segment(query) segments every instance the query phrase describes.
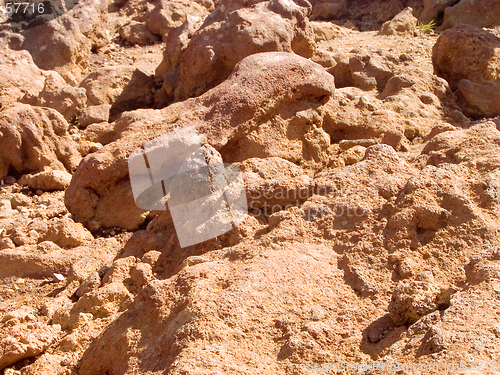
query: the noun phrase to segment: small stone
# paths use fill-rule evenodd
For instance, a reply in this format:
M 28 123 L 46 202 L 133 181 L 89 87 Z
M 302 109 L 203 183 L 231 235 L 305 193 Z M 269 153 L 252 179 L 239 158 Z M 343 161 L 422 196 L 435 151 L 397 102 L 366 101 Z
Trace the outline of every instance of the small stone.
M 61 360 L 60 364 L 65 367 L 71 365 L 72 363 L 72 362 L 71 358 L 65 358 Z
M 11 176 L 7 176 L 4 180 L 5 184 L 10 185 L 12 185 L 17 182 L 17 179 L 15 177 Z
M 326 315 L 324 311 L 320 309 L 316 308 L 313 308 L 311 312 L 311 319 L 314 321 L 319 321 L 325 319 Z
M 161 255 L 161 252 L 154 250 L 150 250 L 142 257 L 141 262 L 149 264 L 152 266 L 157 262 Z
M 36 195 L 40 196 L 43 195 L 44 192 L 42 190 L 38 189 L 37 191 L 36 189 Z
M 379 327 L 375 327 L 374 329 L 369 330 L 367 335 L 368 339 L 371 343 L 376 343 L 380 341 L 386 337 L 386 332 L 383 328 Z
M 53 274 L 55 280 L 59 282 L 62 281 L 66 280 L 65 279 L 65 278 L 62 274 L 56 273 Z
M 31 198 L 23 194 L 17 193 L 13 195 L 11 199 L 11 204 L 13 209 L 16 209 L 21 206 L 27 206 L 31 205 Z

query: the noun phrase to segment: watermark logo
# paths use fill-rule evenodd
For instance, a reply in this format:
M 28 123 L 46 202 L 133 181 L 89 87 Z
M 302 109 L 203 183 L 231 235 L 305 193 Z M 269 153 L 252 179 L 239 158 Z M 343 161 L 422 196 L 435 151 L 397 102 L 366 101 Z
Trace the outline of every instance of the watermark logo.
M 43 24 L 61 16 L 71 10 L 78 4 L 79 0 L 31 0 L 27 1 L 23 0 L 0 0 L 0 25 L 8 24 L 14 32 L 19 32 Z
M 145 210 L 167 210 L 167 206 L 170 211 L 181 247 L 191 246 L 208 240 L 223 234 L 238 226 L 248 215 L 248 207 L 245 186 L 241 171 L 238 167 L 232 164 L 224 164 L 220 156 L 192 126 L 175 130 L 149 142 L 133 152 L 128 160 L 129 171 L 134 198 L 137 206 Z

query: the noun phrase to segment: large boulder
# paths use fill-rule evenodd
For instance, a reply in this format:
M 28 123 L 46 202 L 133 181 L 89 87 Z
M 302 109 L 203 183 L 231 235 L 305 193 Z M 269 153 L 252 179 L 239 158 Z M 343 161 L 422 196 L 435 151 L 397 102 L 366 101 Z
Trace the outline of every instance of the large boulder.
M 310 4 L 297 1 L 284 2 L 279 0 L 264 1 L 260 0 L 246 1 L 224 1 L 219 2 L 216 9 L 193 36 L 188 45 L 180 54 L 179 59 L 174 66 L 163 62 L 156 72 L 159 77 L 164 79 L 164 101 L 181 100 L 191 97 L 200 95 L 226 79 L 237 63 L 247 56 L 260 52 L 275 51 L 293 52 L 306 57 L 312 56 L 314 48 L 311 33 L 308 27 L 307 17 L 310 12 Z M 170 60 L 170 56 L 165 56 L 165 60 Z
M 30 52 L 36 65 L 40 68 L 46 70 L 54 70 L 60 74 L 68 83 L 75 84 L 80 81 L 87 70 L 89 62 L 88 60 L 91 49 L 91 44 L 81 31 L 76 21 L 67 14 L 44 24 L 27 30 L 23 33 L 24 39 L 22 47 Z
M 25 104 L 17 104 L 0 112 L 0 142 L 2 146 L 0 150 L 0 179 L 6 178 L 9 171 L 18 173 L 39 172 L 47 168 L 66 171 L 72 171 L 78 164 L 81 158 L 74 142 L 68 133 L 68 124 L 62 115 L 50 108 L 33 107 Z
M 248 245 L 249 259 L 241 258 L 243 247 L 217 252 L 218 260 L 209 255 L 187 258 L 182 270 L 172 278 L 152 281 L 145 286 L 127 311 L 108 327 L 86 350 L 78 367 L 78 373 L 82 375 L 117 373 L 131 375 L 135 370 L 125 364 L 133 362 L 145 372 L 168 372 L 172 374 L 219 374 L 236 372 L 229 370 L 233 363 L 238 363 L 238 373 L 255 375 L 265 373 L 284 374 L 288 371 L 278 370 L 281 361 L 289 357 L 295 359 L 308 352 L 307 344 L 313 342 L 305 331 L 320 332 L 321 348 L 338 346 L 342 339 L 332 332 L 339 325 L 330 309 L 344 309 L 345 298 L 356 298 L 355 294 L 342 280 L 342 271 L 328 264 L 328 260 L 334 264 L 338 256 L 325 245 L 293 243 L 286 247 L 267 248 L 268 256 L 259 256 L 262 248 L 253 243 Z M 311 283 L 323 290 L 321 299 L 312 299 Z M 296 364 L 297 373 L 307 373 L 304 365 Z M 300 306 L 301 315 L 290 313 L 294 306 Z M 232 322 L 227 325 L 220 316 L 224 316 Z M 224 341 L 224 350 L 219 349 L 221 337 Z M 230 276 L 233 272 L 238 272 L 237 280 Z M 326 361 L 330 358 L 320 357 Z
M 94 230 L 102 227 L 119 226 L 134 230 L 144 222 L 146 214 L 135 204 L 128 175 L 127 159 L 136 148 L 176 127 L 195 125 L 199 133 L 205 135 L 209 144 L 221 153 L 225 162 L 238 162 L 254 157 L 280 157 L 310 169 L 318 168 L 328 162 L 329 137 L 321 128 L 321 118 L 316 111 L 334 92 L 334 79 L 322 67 L 294 54 L 277 52 L 257 54 L 248 57 L 238 64 L 233 73 L 225 82 L 198 98 L 175 104 L 161 110 L 140 110 L 127 113 L 116 122 L 115 130 L 121 128 L 122 132 L 117 141 L 111 143 L 97 152 L 87 156 L 76 171 L 71 184 L 66 193 L 66 205 L 75 218 Z
M 107 10 L 107 0 L 81 0 L 66 14 L 36 27 L 26 30 L 21 34 L 24 38 L 20 48 L 28 50 L 31 54 L 36 65 L 40 68 L 46 70 L 55 70 L 70 84 L 75 85 L 81 80 L 88 70 L 91 49 L 96 49 L 110 42 L 105 34 L 104 26 Z
M 468 24 L 480 27 L 492 27 L 500 25 L 500 3 L 495 0 L 461 0 L 458 4 L 447 8 L 444 13 L 444 21 L 441 28 L 444 29 L 452 27 L 461 24 Z
M 476 26 L 466 25 L 459 25 L 449 30 L 447 30 L 440 36 L 433 49 L 433 56 L 432 56 L 434 68 L 437 75 L 444 78 L 449 82 L 452 89 L 456 91 L 459 80 L 465 79 L 479 83 L 486 81 L 500 82 L 500 39 L 491 33 Z

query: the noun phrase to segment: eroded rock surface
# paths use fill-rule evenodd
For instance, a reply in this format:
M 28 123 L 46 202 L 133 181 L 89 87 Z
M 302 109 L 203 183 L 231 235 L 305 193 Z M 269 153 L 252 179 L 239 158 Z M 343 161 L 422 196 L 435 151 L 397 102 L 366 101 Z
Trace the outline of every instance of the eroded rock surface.
M 0 32 L 0 313 L 0 370 L 8 375 L 129 374 L 304 374 L 321 365 L 343 362 L 363 365 L 374 362 L 407 364 L 410 370 L 433 363 L 483 361 L 494 367 L 500 345 L 499 293 L 500 289 L 500 114 L 497 103 L 500 28 L 479 29 L 495 14 L 495 2 L 395 0 L 381 1 L 300 0 L 288 1 L 83 0 L 62 18 L 19 35 L 2 24 Z M 208 187 L 212 193 L 224 182 L 214 171 L 224 163 L 241 172 L 241 186 L 225 193 L 246 195 L 248 215 L 231 221 L 233 228 L 212 238 L 207 237 L 182 245 L 172 194 L 162 212 L 138 207 L 132 194 L 128 157 L 152 140 L 189 129 L 201 158 L 190 155 L 182 167 L 201 183 L 192 186 L 177 178 L 186 197 L 203 191 L 203 161 L 210 164 Z M 195 223 L 207 205 L 194 202 L 183 225 Z M 230 212 L 218 212 L 198 230 L 227 219 Z M 357 371 L 382 375 L 391 371 L 381 368 Z M 429 30 L 431 19 L 439 28 Z

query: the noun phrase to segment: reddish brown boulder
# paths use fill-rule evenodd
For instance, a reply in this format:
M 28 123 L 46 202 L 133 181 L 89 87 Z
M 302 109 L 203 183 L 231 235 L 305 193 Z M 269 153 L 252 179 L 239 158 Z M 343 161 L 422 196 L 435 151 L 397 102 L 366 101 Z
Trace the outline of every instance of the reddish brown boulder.
M 175 104 L 162 110 L 140 110 L 128 113 L 115 123 L 123 130 L 119 139 L 85 158 L 75 173 L 71 184 L 66 193 L 66 205 L 75 218 L 94 230 L 100 227 L 119 226 L 130 229 L 137 228 L 145 219 L 146 215 L 134 202 L 128 176 L 127 158 L 136 148 L 170 130 L 174 123 L 178 126 L 196 125 L 200 133 L 206 135 L 208 142 L 222 154 L 225 162 L 243 161 L 248 158 L 277 156 L 312 169 L 328 163 L 329 136 L 320 128 L 321 119 L 315 108 L 321 106 L 334 91 L 334 79 L 322 67 L 299 56 L 287 53 L 263 53 L 250 56 L 241 62 L 227 81 L 198 98 Z
M 314 49 L 311 32 L 308 27 L 307 17 L 310 12 L 310 3 L 289 2 L 285 3 L 277 0 L 267 1 L 224 1 L 218 3 L 217 7 L 210 17 L 210 21 L 204 23 L 203 27 L 194 34 L 186 49 L 180 55 L 176 67 L 166 73 L 164 85 L 166 100 L 183 100 L 187 98 L 200 95 L 226 79 L 239 61 L 252 54 L 269 51 L 278 51 L 293 52 L 306 57 L 311 57 Z M 165 70 L 164 66 L 156 73 L 160 76 Z
M 485 81 L 481 83 L 472 82 L 463 78 L 458 84 L 457 96 L 458 96 L 461 105 L 465 112 L 472 117 L 477 118 L 485 117 L 490 118 L 500 116 L 500 103 L 499 99 L 500 95 L 500 83 Z
M 5 178 L 10 170 L 20 173 L 43 171 L 47 166 L 53 169 L 72 171 L 79 163 L 81 156 L 78 152 L 73 141 L 67 132 L 68 124 L 61 114 L 50 108 L 33 107 L 25 104 L 17 104 L 0 112 L 0 142 L 3 146 L 0 150 L 0 179 Z
M 19 101 L 25 103 L 33 105 L 54 108 L 64 116 L 67 120 L 71 120 L 75 117 L 77 110 L 83 108 L 86 104 L 85 90 L 72 87 L 67 84 L 58 73 L 51 71 L 44 71 L 40 69 L 35 65 L 31 56 L 28 52 L 23 50 L 17 51 L 6 48 L 0 52 L 0 88 L 0 108 L 5 108 Z
M 77 84 L 88 69 L 88 57 L 90 53 L 91 44 L 86 37 L 82 34 L 76 21 L 68 15 L 66 15 L 34 28 L 29 29 L 24 32 L 24 41 L 22 48 L 28 50 L 33 57 L 34 62 L 40 69 L 57 71 L 69 84 Z
M 449 82 L 452 89 L 456 90 L 458 83 L 461 79 L 467 79 L 473 82 L 480 83 L 487 80 L 495 82 L 500 82 L 500 39 L 491 33 L 476 26 L 466 25 L 459 25 L 451 29 L 447 30 L 440 36 L 433 49 L 433 56 L 432 56 L 435 73 Z
M 460 24 L 465 24 L 474 25 L 480 27 L 492 27 L 500 25 L 500 3 L 495 0 L 462 0 L 457 4 L 451 7 L 446 8 L 444 14 L 444 21 L 441 27 L 443 29 L 450 28 Z

